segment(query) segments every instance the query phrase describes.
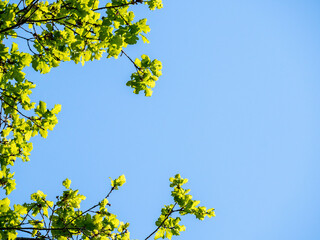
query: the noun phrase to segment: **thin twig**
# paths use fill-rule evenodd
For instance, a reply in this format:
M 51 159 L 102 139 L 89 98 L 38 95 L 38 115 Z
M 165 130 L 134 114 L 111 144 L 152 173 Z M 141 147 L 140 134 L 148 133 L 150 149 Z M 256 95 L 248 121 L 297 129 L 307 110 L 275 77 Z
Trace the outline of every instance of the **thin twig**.
M 44 128 L 35 122 L 32 118 L 27 116 L 20 111 L 16 108 L 10 104 L 6 101 L 4 99 L 1 95 L 0 98 L 0 100 L 7 104 L 7 105 L 18 112 L 19 114 L 28 119 L 31 121 L 40 128 L 44 130 L 45 130 Z M 6 97 L 8 97 L 7 95 Z M 3 95 L 3 92 L 2 93 Z
M 148 2 L 150 1 L 133 1 L 135 0 L 132 1 L 128 3 L 114 6 L 107 6 L 94 9 L 92 9 L 92 11 L 103 10 L 103 9 L 114 8 L 122 7 L 131 5 L 135 5 L 135 4 Z
M 26 219 L 28 216 L 30 212 L 36 205 L 35 203 L 29 210 L 26 215 L 23 219 L 19 225 L 19 226 L 23 225 L 23 223 Z
M 141 70 L 129 56 L 122 50 L 121 49 L 121 53 L 125 55 L 133 64 L 137 70 Z
M 82 216 L 86 213 L 90 211 L 98 206 L 99 206 L 100 202 L 99 203 L 95 205 L 87 210 L 83 212 L 79 215 L 70 220 L 65 226 L 65 228 L 70 225 L 73 221 Z M 111 192 L 115 189 L 113 186 L 107 195 L 104 199 L 106 199 L 110 196 Z
M 173 210 L 177 203 L 176 202 L 170 211 L 166 216 L 164 220 L 162 222 L 149 236 L 144 239 L 145 240 L 149 239 L 149 238 L 161 228 L 165 222 L 173 212 L 175 210 Z

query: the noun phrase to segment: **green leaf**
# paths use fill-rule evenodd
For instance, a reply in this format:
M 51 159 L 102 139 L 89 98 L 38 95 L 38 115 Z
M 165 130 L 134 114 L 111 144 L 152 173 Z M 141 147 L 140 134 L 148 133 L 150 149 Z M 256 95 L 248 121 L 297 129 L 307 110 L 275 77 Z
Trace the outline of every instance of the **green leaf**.
M 69 180 L 68 178 L 63 181 L 63 185 L 66 189 L 70 189 L 71 180 Z
M 29 141 L 32 135 L 32 131 L 30 130 L 26 132 L 25 137 L 26 141 Z
M 164 236 L 165 232 L 163 228 L 160 228 L 156 233 L 154 238 L 155 240 L 160 238 L 164 238 Z
M 58 114 L 61 110 L 61 105 L 60 104 L 56 104 L 52 110 L 50 111 L 54 114 Z
M 18 50 L 18 46 L 17 43 L 13 42 L 12 45 L 11 49 L 11 53 L 13 53 L 17 51 Z
M 39 132 L 41 136 L 41 137 L 46 138 L 48 135 L 48 131 L 43 129 L 40 129 Z
M 0 212 L 3 213 L 8 212 L 10 208 L 9 206 L 10 204 L 10 200 L 7 198 L 3 198 L 5 199 L 0 200 Z
M 20 215 L 24 215 L 27 214 L 27 208 L 21 205 L 14 205 L 14 211 Z
M 11 128 L 7 128 L 3 130 L 2 131 L 2 137 L 6 137 L 10 134 L 11 130 Z
M 118 179 L 112 180 L 110 177 L 111 181 L 111 186 L 116 190 L 118 190 L 118 187 L 122 186 L 126 181 L 126 179 L 124 175 L 122 175 L 117 178 Z
M 46 111 L 46 103 L 42 101 L 40 101 L 39 104 L 39 109 L 41 113 L 45 113 Z
M 144 43 L 148 43 L 149 45 L 150 41 L 142 34 L 139 34 L 141 37 Z

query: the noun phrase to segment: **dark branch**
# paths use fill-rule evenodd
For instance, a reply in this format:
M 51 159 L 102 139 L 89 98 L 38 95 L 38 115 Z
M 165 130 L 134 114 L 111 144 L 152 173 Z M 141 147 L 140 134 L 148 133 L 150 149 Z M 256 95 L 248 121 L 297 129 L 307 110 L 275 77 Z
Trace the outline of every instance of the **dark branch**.
M 33 122 L 33 123 L 43 130 L 45 130 L 43 127 L 36 123 L 34 119 L 30 117 L 27 116 L 20 111 L 16 108 L 10 104 L 6 101 L 4 99 L 1 95 L 0 98 L 0 100 L 7 104 L 7 105 L 18 112 L 19 114 Z M 7 97 L 11 97 L 6 95 L 5 95 Z M 2 93 L 3 95 L 3 92 Z
M 144 239 L 145 240 L 149 239 L 152 235 L 156 233 L 163 225 L 165 222 L 174 211 L 175 210 L 173 210 L 177 203 L 176 202 L 170 211 L 166 216 L 164 220 L 162 222 L 149 236 Z

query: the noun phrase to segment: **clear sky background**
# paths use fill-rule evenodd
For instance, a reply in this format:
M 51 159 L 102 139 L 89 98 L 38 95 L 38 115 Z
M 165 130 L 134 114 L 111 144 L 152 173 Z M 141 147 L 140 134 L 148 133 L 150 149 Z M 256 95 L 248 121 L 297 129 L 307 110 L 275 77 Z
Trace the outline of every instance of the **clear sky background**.
M 38 84 L 32 96 L 34 101 L 44 100 L 52 107 L 57 103 L 62 104 L 62 111 L 59 115 L 59 123 L 46 140 L 38 137 L 34 140 L 34 149 L 29 163 L 18 162 L 15 167 L 17 188 L 10 196 L 17 203 L 23 203 L 35 191 L 42 190 L 53 200 L 63 189 L 60 183 L 67 177 L 72 180 L 72 188 L 78 190 L 88 198 L 82 206 L 87 207 L 99 202 L 109 190 L 109 177 L 115 178 L 122 174 L 126 175 L 127 183 L 112 195 L 110 211 L 118 215 L 120 219 L 131 223 L 130 229 L 132 238 L 143 239 L 155 229 L 155 222 L 163 205 L 172 203 L 168 178 L 178 173 L 189 180 L 188 186 L 194 198 L 200 200 L 203 205 L 216 208 L 216 217 L 202 222 L 190 216 L 182 219 L 187 228 L 178 239 L 189 240 L 247 240 L 320 239 L 320 193 L 319 189 L 320 95 L 320 2 L 316 0 L 222 1 L 201 1 L 165 0 L 163 10 L 150 12 L 144 7 L 136 7 L 138 16 L 147 18 L 152 30 L 149 34 L 150 44 L 140 44 L 128 48 L 126 52 L 133 58 L 146 54 L 163 62 L 163 75 L 158 82 L 151 99 L 134 93 L 125 84 L 134 68 L 125 56 L 115 60 L 105 59 L 88 63 L 84 67 L 67 62 L 43 76 L 28 69 L 28 78 Z

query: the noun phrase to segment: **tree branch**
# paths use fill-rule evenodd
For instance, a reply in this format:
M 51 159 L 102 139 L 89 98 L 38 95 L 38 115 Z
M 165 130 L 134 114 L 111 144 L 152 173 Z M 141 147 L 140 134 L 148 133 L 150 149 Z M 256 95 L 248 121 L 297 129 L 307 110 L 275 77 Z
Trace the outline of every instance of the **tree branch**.
M 100 202 L 99 203 L 95 205 L 87 210 L 83 212 L 79 215 L 76 217 L 75 217 L 68 222 L 65 226 L 65 228 L 66 230 L 68 225 L 69 226 L 73 221 L 82 216 L 86 213 L 90 211 L 98 206 L 99 206 Z M 107 195 L 104 199 L 107 199 L 115 188 L 113 186 Z
M 177 203 L 176 202 L 170 211 L 162 222 L 149 236 L 144 239 L 145 240 L 149 239 L 152 235 L 156 233 L 163 225 L 165 222 L 173 212 L 175 210 L 173 210 Z
M 19 114 L 33 122 L 33 123 L 43 130 L 45 130 L 44 128 L 35 122 L 35 120 L 30 117 L 27 116 L 20 111 L 16 108 L 4 100 L 3 96 L 0 96 L 0 100 L 7 104 L 7 105 L 18 112 Z M 8 96 L 7 96 L 5 97 L 10 97 Z M 3 92 L 2 93 L 3 95 Z

